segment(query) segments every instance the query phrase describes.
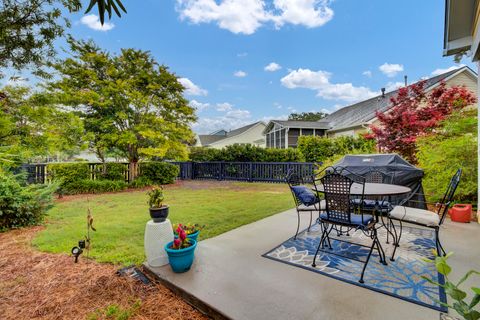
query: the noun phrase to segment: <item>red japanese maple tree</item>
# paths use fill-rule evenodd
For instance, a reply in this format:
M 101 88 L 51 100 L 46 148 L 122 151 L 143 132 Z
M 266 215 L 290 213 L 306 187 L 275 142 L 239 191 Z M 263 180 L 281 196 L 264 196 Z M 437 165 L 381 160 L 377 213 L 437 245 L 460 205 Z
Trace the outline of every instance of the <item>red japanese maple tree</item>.
M 444 119 L 454 111 L 465 107 L 474 104 L 477 100 L 474 94 L 463 86 L 459 86 L 447 87 L 443 81 L 439 85 L 429 92 L 425 92 L 426 81 L 424 80 L 398 90 L 398 94 L 390 99 L 390 108 L 385 112 L 375 112 L 380 124 L 371 126 L 372 133 L 366 136 L 369 138 L 374 138 L 381 151 L 398 153 L 403 156 L 412 163 L 416 163 L 416 141 L 417 137 L 432 132 L 433 129 L 438 126 L 440 121 Z

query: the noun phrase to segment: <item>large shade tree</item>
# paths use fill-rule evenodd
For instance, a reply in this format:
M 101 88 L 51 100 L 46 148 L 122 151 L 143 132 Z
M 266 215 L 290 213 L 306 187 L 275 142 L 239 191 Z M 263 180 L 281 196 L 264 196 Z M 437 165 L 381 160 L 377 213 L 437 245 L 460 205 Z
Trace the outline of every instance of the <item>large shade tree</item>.
M 184 88 L 173 73 L 169 72 L 166 66 L 158 64 L 149 52 L 133 49 L 122 49 L 120 54 L 114 55 L 102 50 L 90 41 L 78 41 L 69 39 L 72 56 L 52 65 L 58 73 L 58 79 L 49 83 L 49 88 L 59 101 L 74 108 L 84 120 L 85 128 L 93 137 L 92 142 L 94 151 L 101 153 L 113 148 L 120 151 L 130 162 L 130 169 L 135 172 L 137 162 L 143 157 L 186 156 L 186 143 L 194 138 L 189 124 L 196 120 L 194 110 L 183 96 Z
M 457 86 L 449 87 L 443 82 L 433 89 L 427 92 L 425 89 L 426 81 L 423 80 L 406 87 L 400 88 L 397 95 L 391 98 L 391 108 L 386 112 L 377 112 L 376 115 L 380 124 L 371 126 L 372 134 L 367 136 L 375 139 L 379 148 L 383 151 L 399 153 L 413 163 L 417 162 L 416 156 L 417 150 L 416 142 L 418 137 L 422 136 L 431 132 L 438 127 L 439 123 L 456 110 L 460 110 L 465 107 L 473 104 L 477 101 L 475 95 L 466 88 L 462 86 Z
M 292 113 L 288 116 L 288 120 L 311 121 L 318 121 L 326 117 L 329 114 L 322 112 L 303 112 L 301 113 Z
M 78 11 L 81 7 L 80 0 L 2 0 L 0 3 L 0 69 L 4 69 L 9 68 L 15 70 L 21 70 L 28 68 L 35 74 L 42 76 L 49 76 L 44 68 L 46 63 L 54 57 L 56 53 L 54 46 L 54 41 L 58 38 L 63 36 L 65 28 L 69 26 L 69 21 L 62 17 L 62 10 L 66 9 L 71 12 Z
M 49 156 L 59 152 L 68 155 L 76 154 L 81 150 L 84 144 L 83 135 L 84 129 L 80 118 L 67 110 L 63 110 L 54 104 L 50 97 L 40 92 L 33 92 L 30 87 L 22 86 L 7 86 L 0 89 L 6 93 L 6 98 L 0 101 L 0 152 L 5 156 L 14 154 L 29 158 L 37 156 Z
M 54 58 L 56 54 L 54 43 L 57 38 L 63 37 L 66 29 L 70 26 L 70 22 L 65 16 L 64 12 L 78 12 L 82 6 L 82 2 L 89 4 L 85 13 L 90 12 L 96 5 L 102 26 L 107 14 L 110 19 L 113 13 L 120 18 L 122 12 L 127 12 L 120 0 L 0 0 L 0 77 L 4 76 L 1 69 L 9 69 L 17 71 L 22 71 L 26 69 L 37 76 L 48 77 L 49 73 L 45 69 L 46 64 Z

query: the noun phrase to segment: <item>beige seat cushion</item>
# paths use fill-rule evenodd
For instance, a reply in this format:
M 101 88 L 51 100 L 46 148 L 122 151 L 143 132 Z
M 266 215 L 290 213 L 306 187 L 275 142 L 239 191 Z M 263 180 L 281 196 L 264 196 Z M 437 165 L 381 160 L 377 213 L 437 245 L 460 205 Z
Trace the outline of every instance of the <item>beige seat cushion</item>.
M 440 218 L 438 214 L 428 210 L 402 206 L 395 206 L 389 214 L 391 218 L 408 222 L 412 222 L 429 226 L 439 226 Z
M 299 211 L 314 211 L 318 210 L 318 204 L 314 205 L 306 206 L 302 204 L 298 207 Z M 320 203 L 320 210 L 325 210 L 326 207 L 325 200 L 321 200 Z M 316 208 L 314 207 L 317 206 Z

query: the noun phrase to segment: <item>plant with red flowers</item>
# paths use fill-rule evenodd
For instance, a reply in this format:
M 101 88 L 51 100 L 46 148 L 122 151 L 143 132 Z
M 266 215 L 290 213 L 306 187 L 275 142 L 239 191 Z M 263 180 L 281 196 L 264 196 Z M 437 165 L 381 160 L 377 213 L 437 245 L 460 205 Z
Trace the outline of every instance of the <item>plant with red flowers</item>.
M 476 102 L 476 96 L 466 88 L 462 86 L 447 87 L 444 81 L 427 93 L 425 90 L 426 85 L 426 81 L 420 81 L 409 86 L 398 89 L 398 94 L 390 99 L 391 106 L 387 112 L 375 112 L 380 124 L 371 126 L 372 134 L 365 136 L 368 138 L 374 138 L 381 151 L 398 153 L 406 158 L 411 162 L 415 164 L 417 161 L 416 156 L 417 148 L 416 143 L 417 137 L 433 132 L 435 128 L 439 127 L 440 122 L 450 115 L 455 110 L 459 110 Z
M 187 234 L 185 230 L 183 229 L 181 225 L 179 225 L 175 231 L 177 235 L 178 233 L 178 238 L 175 238 L 171 247 L 173 249 L 177 249 L 177 250 L 186 248 L 191 246 L 192 245 L 191 240 L 187 238 Z
M 205 228 L 205 225 L 193 224 L 190 223 L 186 224 L 174 224 L 173 229 L 174 227 L 174 234 L 177 235 L 178 235 L 177 230 L 179 226 L 180 227 L 186 232 L 187 236 L 195 233 Z

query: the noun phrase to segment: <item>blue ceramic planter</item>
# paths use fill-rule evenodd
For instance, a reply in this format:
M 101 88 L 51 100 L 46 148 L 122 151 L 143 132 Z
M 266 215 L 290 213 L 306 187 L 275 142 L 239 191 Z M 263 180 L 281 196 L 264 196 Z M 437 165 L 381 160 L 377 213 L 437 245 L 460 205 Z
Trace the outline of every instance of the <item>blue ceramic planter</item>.
M 197 241 L 197 239 L 199 235 L 200 231 L 196 231 L 195 233 L 188 235 L 187 234 L 187 238 Z
M 194 243 L 190 247 L 182 249 L 176 250 L 171 248 L 173 241 L 166 244 L 164 248 L 168 255 L 169 262 L 172 269 L 175 273 L 180 273 L 185 272 L 189 270 L 193 262 L 194 258 L 194 252 L 197 244 L 196 240 L 190 239 Z

